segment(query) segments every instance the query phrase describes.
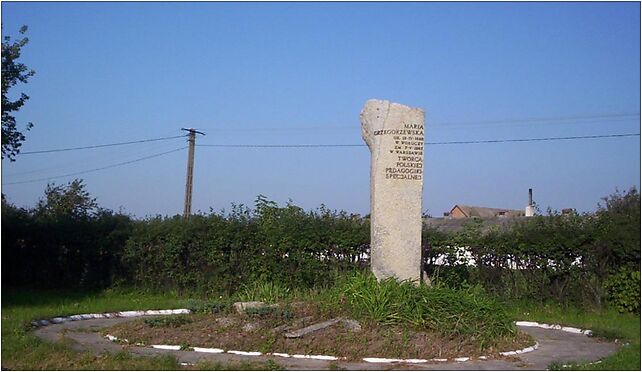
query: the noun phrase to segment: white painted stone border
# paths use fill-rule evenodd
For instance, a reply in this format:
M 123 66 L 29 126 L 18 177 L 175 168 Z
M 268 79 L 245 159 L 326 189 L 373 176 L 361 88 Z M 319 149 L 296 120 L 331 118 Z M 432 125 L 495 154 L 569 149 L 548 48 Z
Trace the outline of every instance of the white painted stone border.
M 288 358 L 306 359 L 329 360 L 347 359 L 333 356 L 319 355 L 310 355 L 296 354 L 292 355 L 285 353 L 280 353 L 276 352 L 272 353 L 264 353 L 256 351 L 227 350 L 216 348 L 210 348 L 194 347 L 190 346 L 185 351 L 192 351 L 202 353 L 226 353 L 245 356 L 259 356 L 263 355 L 270 356 L 278 356 Z M 155 344 L 149 346 L 156 349 L 170 350 L 177 351 L 181 350 L 181 345 L 174 345 Z M 108 333 L 105 338 L 113 342 L 123 342 L 128 343 L 128 339 L 121 339 Z M 136 346 L 147 346 L 137 342 Z
M 558 324 L 550 325 L 552 324 L 541 323 L 530 321 L 517 321 L 514 323 L 518 326 L 531 327 L 536 327 L 540 328 L 549 329 L 560 330 L 565 332 L 579 334 L 583 334 L 588 336 L 592 336 L 594 334 L 591 330 L 572 327 L 568 327 L 562 326 Z
M 128 311 L 105 313 L 81 314 L 64 317 L 57 317 L 46 320 L 38 320 L 30 323 L 36 327 L 62 323 L 72 321 L 93 319 L 138 317 L 149 315 L 168 315 L 189 314 L 192 312 L 188 309 L 169 309 L 166 310 Z M 321 355 L 309 355 L 280 353 L 276 352 L 263 354 L 257 351 L 245 351 L 231 350 L 225 351 L 224 349 L 214 348 L 190 347 L 189 350 L 202 353 L 228 353 L 247 356 L 277 356 L 285 358 L 328 360 L 346 360 L 346 357 L 341 357 Z M 363 361 L 371 363 L 400 363 L 419 364 L 431 362 L 446 362 L 450 361 L 461 362 L 465 362 L 474 359 L 473 357 L 458 357 L 450 359 L 440 358 L 428 359 L 398 359 L 371 357 L 362 358 Z M 585 330 L 573 327 L 567 327 L 557 324 L 553 325 L 529 321 L 517 321 L 513 322 L 518 326 L 558 330 L 565 332 L 592 336 L 593 332 L 590 330 Z M 531 352 L 539 348 L 539 344 L 537 341 L 534 345 L 520 350 L 501 352 L 498 353 L 503 356 L 508 356 L 521 354 Z M 181 345 L 151 345 L 152 348 L 177 351 L 181 349 Z M 126 343 L 130 342 L 126 339 L 121 339 L 109 334 L 104 337 L 113 342 L 121 341 Z M 483 360 L 487 360 L 487 356 L 481 356 L 476 359 Z M 136 346 L 146 346 L 137 342 Z
M 188 309 L 171 309 L 167 310 L 158 310 L 136 311 L 127 311 L 117 312 L 101 313 L 81 314 L 62 317 L 56 317 L 49 319 L 38 320 L 30 322 L 32 325 L 37 327 L 42 326 L 46 326 L 52 324 L 58 324 L 73 321 L 94 319 L 117 318 L 121 318 L 136 317 L 150 315 L 167 315 L 188 314 L 192 312 Z
M 514 351 L 500 352 L 498 353 L 503 356 L 507 356 L 521 354 L 531 352 L 539 348 L 539 343 L 536 341 L 534 345 L 526 348 Z

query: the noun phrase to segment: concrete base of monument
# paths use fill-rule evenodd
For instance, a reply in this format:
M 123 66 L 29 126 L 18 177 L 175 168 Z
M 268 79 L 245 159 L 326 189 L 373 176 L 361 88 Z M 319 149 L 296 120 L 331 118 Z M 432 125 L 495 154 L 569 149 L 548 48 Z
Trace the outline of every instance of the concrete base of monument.
M 265 362 L 272 360 L 284 368 L 297 370 L 343 368 L 350 370 L 409 369 L 428 370 L 485 370 L 546 369 L 551 362 L 580 361 L 593 362 L 608 355 L 617 349 L 617 345 L 589 337 L 590 331 L 575 328 L 529 322 L 517 322 L 518 328 L 526 332 L 534 338 L 536 344 L 522 349 L 502 352 L 500 356 L 461 356 L 446 358 L 421 359 L 369 356 L 356 360 L 348 360 L 340 355 L 321 355 L 284 353 L 276 351 L 262 352 L 255 350 L 240 350 L 194 346 L 187 348 L 180 345 L 131 343 L 115 336 L 101 334 L 100 330 L 130 321 L 135 317 L 147 318 L 159 316 L 144 312 L 132 313 L 116 316 L 102 316 L 86 317 L 80 316 L 68 317 L 63 321 L 39 321 L 35 334 L 42 339 L 53 342 L 60 341 L 64 338 L 72 340 L 71 346 L 77 350 L 91 351 L 98 353 L 126 350 L 133 354 L 143 356 L 153 356 L 161 354 L 170 354 L 175 356 L 182 365 L 190 365 L 206 360 L 230 363 L 249 361 Z M 185 313 L 181 310 L 169 314 Z

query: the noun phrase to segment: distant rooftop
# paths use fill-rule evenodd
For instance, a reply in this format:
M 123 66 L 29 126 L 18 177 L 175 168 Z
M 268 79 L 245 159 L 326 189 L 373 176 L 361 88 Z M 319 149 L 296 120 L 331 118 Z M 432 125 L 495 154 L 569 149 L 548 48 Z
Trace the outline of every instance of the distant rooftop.
M 524 210 L 520 210 L 496 208 L 481 207 L 475 206 L 462 205 L 458 204 L 453 207 L 448 216 L 455 219 L 462 218 L 468 218 L 475 217 L 482 218 L 505 217 L 515 217 L 524 216 L 525 214 Z
M 464 229 L 465 224 L 469 223 L 474 219 L 478 219 L 482 222 L 481 231 L 486 232 L 493 227 L 497 227 L 501 230 L 505 229 L 516 223 L 528 220 L 531 218 L 529 217 L 521 216 L 513 217 L 509 216 L 507 217 L 475 218 L 477 217 L 469 218 L 424 218 L 423 222 L 428 227 L 447 233 L 460 231 Z

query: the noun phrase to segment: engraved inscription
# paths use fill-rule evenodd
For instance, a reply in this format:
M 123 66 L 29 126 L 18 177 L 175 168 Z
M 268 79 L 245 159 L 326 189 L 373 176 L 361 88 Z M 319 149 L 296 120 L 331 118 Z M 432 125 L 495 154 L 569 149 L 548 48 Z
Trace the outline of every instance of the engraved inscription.
M 383 151 L 388 151 L 397 155 L 396 159 L 385 167 L 385 178 L 397 180 L 412 180 L 421 181 L 423 174 L 424 127 L 420 124 L 404 124 L 404 129 L 395 129 L 377 130 L 373 132 L 375 136 L 393 137 L 381 142 L 382 145 L 388 147 Z

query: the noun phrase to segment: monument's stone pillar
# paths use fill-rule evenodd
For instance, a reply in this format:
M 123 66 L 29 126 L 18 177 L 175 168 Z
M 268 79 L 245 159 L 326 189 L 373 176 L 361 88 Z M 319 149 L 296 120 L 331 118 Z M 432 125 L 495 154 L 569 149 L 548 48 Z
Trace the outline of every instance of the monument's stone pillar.
M 362 136 L 371 151 L 371 194 L 371 267 L 374 274 L 379 280 L 392 277 L 402 280 L 420 281 L 421 263 L 422 197 L 423 182 L 424 114 L 423 110 L 383 100 L 373 100 L 366 102 L 361 114 Z

